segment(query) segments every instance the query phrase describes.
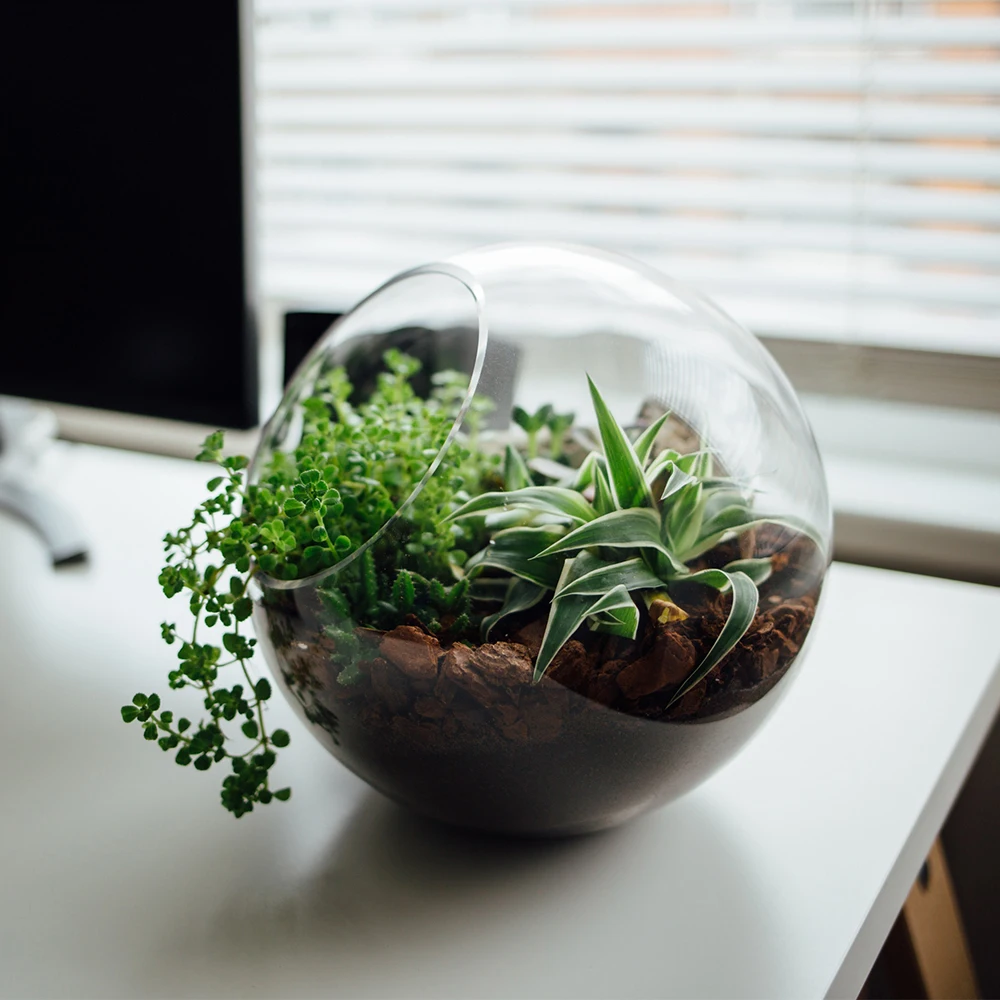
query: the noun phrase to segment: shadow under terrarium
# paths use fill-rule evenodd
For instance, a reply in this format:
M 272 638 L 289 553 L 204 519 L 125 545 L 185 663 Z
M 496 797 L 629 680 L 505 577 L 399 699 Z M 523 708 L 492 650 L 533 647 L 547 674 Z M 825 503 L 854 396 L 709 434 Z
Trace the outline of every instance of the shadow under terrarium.
M 766 885 L 745 862 L 742 837 L 708 801 L 689 802 L 665 815 L 587 838 L 527 840 L 475 834 L 423 820 L 371 793 L 359 806 L 311 867 L 293 880 L 234 879 L 232 895 L 197 938 L 179 940 L 189 959 L 167 970 L 164 981 L 180 993 L 186 975 L 196 984 L 200 962 L 233 969 L 233 992 L 245 995 L 380 995 L 400 992 L 422 996 L 460 995 L 508 996 L 530 990 L 547 995 L 614 995 L 625 987 L 640 994 L 690 996 L 704 990 L 706 962 L 714 969 L 711 979 L 725 994 L 736 994 L 747 967 L 784 965 L 783 940 L 770 923 Z M 253 870 L 278 871 L 281 851 L 253 858 Z M 553 982 L 553 953 L 575 957 Z M 630 955 L 657 954 L 658 963 L 632 963 Z M 683 909 L 663 904 L 664 893 L 685 899 Z M 725 962 L 719 965 L 719 939 L 727 941 Z M 625 900 L 634 919 L 621 919 Z

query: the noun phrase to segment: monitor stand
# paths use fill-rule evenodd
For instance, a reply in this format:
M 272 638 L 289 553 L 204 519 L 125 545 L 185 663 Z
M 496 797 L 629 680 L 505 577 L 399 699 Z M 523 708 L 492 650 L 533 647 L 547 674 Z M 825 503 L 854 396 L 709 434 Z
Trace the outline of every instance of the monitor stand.
M 37 531 L 47 546 L 54 566 L 58 566 L 85 561 L 87 552 L 82 528 L 72 511 L 60 501 L 34 483 L 36 463 L 55 437 L 56 423 L 53 415 L 40 407 L 24 401 L 0 397 L 0 510 L 10 512 L 26 522 Z

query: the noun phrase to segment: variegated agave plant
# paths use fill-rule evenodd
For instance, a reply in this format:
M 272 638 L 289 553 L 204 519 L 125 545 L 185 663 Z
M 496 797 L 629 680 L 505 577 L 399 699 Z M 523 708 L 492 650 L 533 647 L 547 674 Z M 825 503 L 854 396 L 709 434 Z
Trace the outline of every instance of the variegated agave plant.
M 593 631 L 635 638 L 642 604 L 662 623 L 680 612 L 669 598 L 670 587 L 681 582 L 696 582 L 733 595 L 727 622 L 708 653 L 673 696 L 675 702 L 703 678 L 732 650 L 754 620 L 759 600 L 758 587 L 772 571 L 769 558 L 736 560 L 720 569 L 692 570 L 689 564 L 724 541 L 763 523 L 781 523 L 812 538 L 822 550 L 822 542 L 812 527 L 793 518 L 755 515 L 752 495 L 731 478 L 713 476 L 713 458 L 708 449 L 684 455 L 669 449 L 654 453 L 655 441 L 669 414 L 662 415 L 633 442 L 612 415 L 592 380 L 588 379 L 604 453 L 591 452 L 578 470 L 567 468 L 565 482 L 535 486 L 523 458 L 508 445 L 505 467 L 505 492 L 490 492 L 471 499 L 451 515 L 450 520 L 486 515 L 488 527 L 499 526 L 488 546 L 469 560 L 466 569 L 473 577 L 489 566 L 511 575 L 502 609 L 482 622 L 485 636 L 503 616 L 534 607 L 551 593 L 551 610 L 533 674 L 539 682 L 561 648 L 584 623 Z M 652 485 L 665 484 L 656 497 Z

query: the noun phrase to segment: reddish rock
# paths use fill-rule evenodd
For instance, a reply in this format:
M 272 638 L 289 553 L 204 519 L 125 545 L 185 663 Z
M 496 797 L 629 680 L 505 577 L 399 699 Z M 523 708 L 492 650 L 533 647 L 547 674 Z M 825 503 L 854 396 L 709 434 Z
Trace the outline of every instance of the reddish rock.
M 556 655 L 546 675 L 566 687 L 576 691 L 583 691 L 589 677 L 595 672 L 591 661 L 583 644 L 577 640 L 569 640 Z
M 526 647 L 517 643 L 498 642 L 483 645 L 473 652 L 473 661 L 483 679 L 490 684 L 512 688 L 531 684 L 533 676 L 533 664 Z
M 588 679 L 582 693 L 593 702 L 601 706 L 610 707 L 620 698 L 620 690 L 617 683 L 617 679 L 613 674 L 603 672 L 591 675 Z
M 483 704 L 491 704 L 495 699 L 495 695 L 479 674 L 474 663 L 472 650 L 460 643 L 455 643 L 441 659 L 441 675 Z
M 439 663 L 440 670 L 438 678 L 433 686 L 432 693 L 435 698 L 447 705 L 452 702 L 458 689 L 453 681 L 445 673 L 443 664 L 448 654 L 446 654 Z
M 440 642 L 433 636 L 428 635 L 414 626 L 402 625 L 389 632 L 383 637 L 379 647 L 382 656 L 394 664 L 407 676 L 417 680 L 435 680 L 438 672 L 438 660 L 441 654 Z
M 647 654 L 627 665 L 617 676 L 617 685 L 626 698 L 635 700 L 682 682 L 696 666 L 697 656 L 693 644 L 684 636 L 671 630 L 659 630 L 653 647 Z
M 510 636 L 510 641 L 525 646 L 527 654 L 532 661 L 536 660 L 541 647 L 547 623 L 547 618 L 536 618 L 520 628 Z

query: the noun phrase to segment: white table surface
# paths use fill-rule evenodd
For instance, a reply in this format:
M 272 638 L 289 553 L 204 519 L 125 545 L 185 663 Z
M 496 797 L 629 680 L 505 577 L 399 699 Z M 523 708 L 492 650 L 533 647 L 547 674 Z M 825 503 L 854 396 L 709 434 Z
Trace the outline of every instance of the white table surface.
M 0 515 L 0 750 L 5 765 L 0 804 L 0 996 L 418 996 L 443 997 L 856 996 L 1000 702 L 1000 590 L 835 564 L 813 640 L 791 692 L 757 738 L 712 780 L 672 805 L 611 833 L 561 842 L 511 842 L 461 835 L 416 820 L 365 787 L 305 734 L 284 704 L 272 702 L 271 719 L 290 728 L 294 743 L 280 755 L 279 770 L 294 796 L 236 821 L 217 805 L 219 773 L 182 769 L 120 720 L 118 709 L 137 690 L 163 689 L 174 651 L 160 642 L 158 622 L 182 618 L 180 602 L 166 603 L 156 584 L 162 533 L 181 524 L 211 470 L 179 461 L 60 443 L 47 464 L 50 483 L 75 506 L 91 534 L 94 555 L 88 566 L 52 571 L 39 542 L 20 524 Z

